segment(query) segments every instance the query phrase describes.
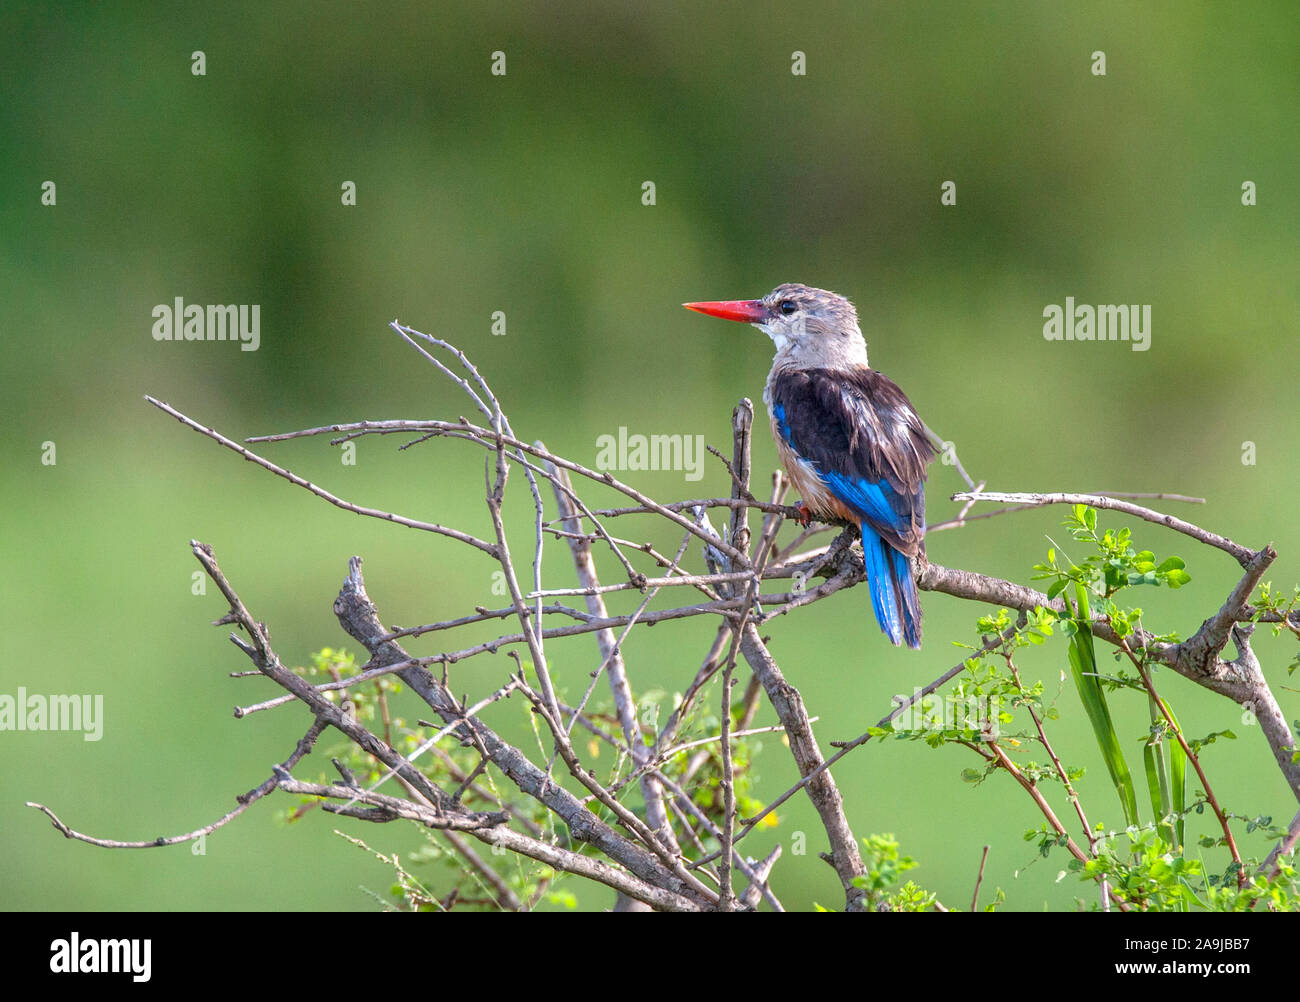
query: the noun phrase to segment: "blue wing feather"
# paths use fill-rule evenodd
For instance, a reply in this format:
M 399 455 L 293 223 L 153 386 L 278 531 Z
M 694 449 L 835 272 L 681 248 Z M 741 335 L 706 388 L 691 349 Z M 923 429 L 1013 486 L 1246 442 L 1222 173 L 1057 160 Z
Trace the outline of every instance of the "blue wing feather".
M 891 528 L 900 533 L 905 532 L 910 523 L 910 514 L 906 515 L 898 511 L 894 502 L 900 497 L 886 479 L 873 482 L 863 478 L 854 479 L 835 472 L 819 472 L 820 479 L 838 499 L 873 522 Z
M 865 521 L 861 527 L 865 569 L 874 612 L 880 628 L 895 646 L 901 644 L 903 632 L 893 573 L 887 551 L 888 547 L 877 533 Z

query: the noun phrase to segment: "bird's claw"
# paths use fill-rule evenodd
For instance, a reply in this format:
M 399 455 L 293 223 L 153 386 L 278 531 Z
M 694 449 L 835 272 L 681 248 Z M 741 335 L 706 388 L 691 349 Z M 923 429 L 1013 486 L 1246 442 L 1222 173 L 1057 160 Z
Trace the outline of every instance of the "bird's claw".
M 809 526 L 812 519 L 812 511 L 801 501 L 796 501 L 794 506 L 798 513 L 798 522 L 804 529 Z

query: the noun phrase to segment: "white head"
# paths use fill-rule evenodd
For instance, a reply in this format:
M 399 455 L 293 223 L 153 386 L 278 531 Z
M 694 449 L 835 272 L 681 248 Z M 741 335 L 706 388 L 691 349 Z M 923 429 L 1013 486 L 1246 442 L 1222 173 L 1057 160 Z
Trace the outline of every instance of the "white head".
M 776 348 L 775 365 L 785 368 L 843 368 L 867 365 L 867 351 L 854 306 L 848 299 L 832 292 L 795 283 L 787 283 L 778 286 L 760 300 L 705 302 L 682 304 L 694 311 L 754 325 L 770 337 Z

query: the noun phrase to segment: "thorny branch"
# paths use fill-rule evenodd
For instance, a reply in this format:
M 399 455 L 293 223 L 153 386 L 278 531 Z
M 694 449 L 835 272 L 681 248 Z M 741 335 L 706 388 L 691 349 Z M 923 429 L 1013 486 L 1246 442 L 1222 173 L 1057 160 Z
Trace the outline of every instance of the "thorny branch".
M 187 834 L 132 843 L 96 838 L 70 829 L 49 808 L 34 803 L 66 837 L 105 847 L 142 848 L 183 842 L 214 831 L 273 790 L 319 798 L 328 812 L 368 821 L 413 820 L 445 841 L 501 908 L 527 908 L 493 864 L 469 847 L 473 839 L 602 884 L 619 893 L 619 906 L 682 911 L 753 909 L 761 899 L 782 910 L 768 883 L 781 847 L 761 861 L 745 858 L 737 846 L 778 807 L 803 790 L 820 817 L 848 911 L 866 908 L 865 864 L 830 769 L 870 739 L 870 729 L 824 758 L 802 698 L 773 657 L 757 627 L 865 580 L 854 528 L 845 528 L 826 546 L 810 546 L 824 526 L 805 530 L 782 549 L 776 546 L 777 531 L 798 512 L 783 503 L 787 485 L 778 473 L 769 501 L 756 500 L 750 490 L 752 405 L 744 399 L 733 414 L 731 461 L 713 447 L 732 484 L 727 496 L 661 503 L 606 471 L 594 470 L 517 436 L 487 381 L 458 347 L 394 322 L 392 328 L 466 395 L 483 419 L 362 421 L 250 438 L 242 445 L 150 396 L 150 404 L 237 454 L 342 509 L 451 539 L 491 558 L 499 566 L 510 604 L 408 629 L 385 628 L 366 589 L 356 556 L 333 608 L 341 625 L 370 655 L 355 675 L 314 686 L 281 663 L 262 624 L 250 614 L 206 544 L 192 542 L 194 554 L 230 606 L 217 624 L 237 626 L 230 639 L 254 664 L 285 695 L 240 708 L 235 716 L 301 702 L 313 719 L 291 754 L 219 820 Z M 951 496 L 964 504 L 956 518 L 931 526 L 931 532 L 1045 504 L 1086 504 L 1143 518 L 1230 554 L 1245 572 L 1220 609 L 1187 641 L 1169 644 L 1139 629 L 1120 637 L 1103 614 L 1092 616 L 1092 633 L 1130 656 L 1149 686 L 1145 665 L 1160 665 L 1253 711 L 1288 785 L 1300 800 L 1300 764 L 1294 762 L 1295 739 L 1249 644 L 1254 621 L 1279 622 L 1300 633 L 1300 613 L 1260 612 L 1247 602 L 1277 553 L 1268 545 L 1257 551 L 1183 520 L 1133 503 L 1137 500 L 1199 501 L 1176 494 L 1015 494 L 987 492 L 966 473 L 951 446 L 931 433 L 971 490 Z M 490 541 L 445 525 L 351 503 L 252 451 L 246 446 L 328 434 L 335 444 L 369 435 L 416 436 L 401 448 L 440 438 L 464 441 L 485 451 L 485 502 L 493 529 Z M 642 716 L 625 645 L 656 623 L 716 616 L 717 628 L 708 653 L 665 722 Z M 362 724 L 326 694 L 398 675 L 442 723 L 419 747 L 433 750 L 438 767 L 426 771 Z M 737 818 L 735 740 L 746 734 L 764 693 L 779 720 L 802 778 L 751 818 Z M 999 648 L 1025 626 L 1025 614 L 1041 606 L 1064 614 L 1063 601 L 1010 581 L 927 563 L 914 569 L 921 589 L 1022 612 L 1020 622 L 987 642 L 980 654 Z M 313 782 L 291 775 L 328 727 L 337 730 L 397 778 L 405 797 L 363 787 L 337 759 L 341 782 Z M 492 696 L 471 707 L 449 688 L 448 666 L 520 645 L 529 656 Z M 483 716 L 514 693 L 522 695 L 552 746 L 547 762 L 537 764 L 488 725 Z M 591 633 L 596 642 L 587 692 L 575 707 L 561 701 L 546 642 Z M 509 541 L 505 511 L 511 466 L 522 470 L 533 506 L 532 568 L 527 585 L 520 581 Z M 414 658 L 397 641 L 508 619 L 516 628 L 487 641 Z M 685 535 L 675 557 L 609 530 L 608 520 L 649 514 Z M 1079 860 L 1089 858 L 997 740 L 971 747 L 1020 781 Z M 677 739 L 709 684 L 721 674 L 718 733 L 682 744 Z M 612 776 L 600 780 L 572 741 L 575 722 L 613 747 L 619 760 Z M 544 586 L 542 569 L 546 536 L 566 542 L 579 586 Z M 716 742 L 721 810 L 711 814 L 696 803 L 691 787 Z M 965 659 L 896 705 L 881 727 L 965 669 Z M 584 708 L 604 676 L 615 708 L 610 729 Z M 538 824 L 522 806 L 495 793 L 501 779 L 565 828 Z M 627 499 L 623 507 L 592 506 L 575 486 L 575 479 Z M 650 600 L 663 589 L 695 591 L 703 600 L 650 609 Z M 605 596 L 625 591 L 641 592 L 643 600 L 631 614 L 610 613 Z M 680 565 L 691 539 L 703 544 L 708 573 L 693 573 Z M 739 655 L 753 676 L 734 714 L 731 686 Z M 601 581 L 595 547 L 611 552 L 625 579 Z M 1295 850 L 1300 816 L 1264 865 L 1275 873 L 1281 855 Z M 475 749 L 478 765 L 462 769 L 443 743 Z M 556 514 L 548 519 L 538 480 L 551 483 Z M 765 516 L 755 545 L 751 545 L 750 508 Z M 640 553 L 664 573 L 653 577 L 633 564 Z M 691 749 L 687 771 L 673 775 L 668 764 Z M 570 791 L 553 773 L 560 763 L 582 795 Z M 708 511 L 726 509 L 722 535 L 709 522 Z M 1072 789 L 1071 799 L 1092 849 L 1093 837 Z M 1005 505 L 994 513 L 968 514 L 983 501 Z M 763 593 L 763 586 L 791 578 L 793 589 Z M 633 788 L 642 796 L 638 809 L 621 800 Z M 438 358 L 432 350 L 448 352 L 465 375 Z M 470 798 L 493 809 L 473 810 L 461 802 Z M 580 596 L 585 610 L 556 600 Z M 733 867 L 748 883 L 737 893 Z M 1222 657 L 1230 638 L 1238 657 Z M 1229 838 L 1227 817 L 1213 804 Z M 444 790 L 430 773 L 456 786 Z

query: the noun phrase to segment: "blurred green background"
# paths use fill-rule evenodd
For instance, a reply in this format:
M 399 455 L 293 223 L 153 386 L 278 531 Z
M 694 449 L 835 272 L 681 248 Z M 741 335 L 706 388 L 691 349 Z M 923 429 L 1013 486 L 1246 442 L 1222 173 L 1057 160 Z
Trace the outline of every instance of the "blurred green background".
M 454 4 L 4 5 L 0 263 L 5 359 L 3 693 L 103 693 L 107 722 L 98 744 L 69 733 L 2 733 L 0 840 L 7 864 L 0 906 L 25 909 L 372 909 L 391 872 L 331 832 L 338 827 L 389 853 L 417 849 L 419 832 L 311 815 L 292 827 L 274 820 L 291 802 L 273 796 L 206 841 L 206 850 L 107 851 L 64 840 L 24 800 L 44 801 L 79 831 L 130 840 L 192 830 L 218 817 L 283 758 L 308 721 L 296 707 L 235 721 L 229 709 L 274 695 L 227 641 L 219 595 L 192 596 L 190 538 L 207 541 L 288 664 L 347 642 L 330 610 L 350 554 L 360 554 L 384 620 L 409 626 L 495 603 L 488 561 L 453 543 L 336 510 L 183 428 L 142 401 L 149 392 L 234 438 L 362 418 L 455 418 L 469 404 L 384 325 L 394 317 L 462 345 L 493 383 L 518 432 L 591 466 L 601 433 L 698 434 L 726 449 L 731 407 L 762 392 L 771 346 L 756 330 L 687 314 L 683 300 L 756 297 L 784 280 L 832 288 L 856 300 L 872 355 L 990 489 L 1176 491 L 1209 499 L 1174 511 L 1255 548 L 1271 540 L 1281 552 L 1270 578 L 1287 589 L 1300 578 L 1300 530 L 1287 514 L 1294 488 L 1299 29 L 1294 4 L 981 4 Z M 1061 909 L 1089 891 L 1020 837 L 1042 819 L 1006 776 L 974 789 L 958 776 L 976 757 L 897 742 L 863 747 L 835 771 L 856 833 L 893 832 L 921 866 L 912 875 L 952 907 L 968 903 L 983 844 L 992 843 L 983 892 L 1004 888 L 1010 908 Z M 815 715 L 821 744 L 852 737 L 955 661 L 982 607 L 925 594 L 925 652 L 895 651 L 879 636 L 860 588 L 768 625 L 773 651 Z M 432 442 L 399 454 L 396 439 L 369 439 L 350 467 L 322 439 L 265 447 L 272 458 L 349 499 L 488 534 L 481 453 L 460 442 Z M 1191 736 L 1233 727 L 1240 739 L 1208 749 L 1205 763 L 1228 810 L 1289 818 L 1295 807 L 1259 733 L 1228 703 L 1167 675 L 1161 682 Z M 1025 581 L 1065 512 L 1055 509 L 984 521 L 930 538 L 932 561 Z M 1158 528 L 1102 514 L 1102 525 L 1133 524 L 1139 546 L 1184 556 L 1194 581 L 1180 592 L 1140 594 L 1149 625 L 1188 636 L 1219 605 L 1239 573 L 1231 559 Z M 798 797 L 745 847 L 755 857 L 784 842 L 773 886 L 789 908 L 843 905 L 814 812 Z M 1152 347 L 1044 341 L 1042 310 L 1067 298 L 1153 306 Z M 260 303 L 261 346 L 153 341 L 151 309 L 180 296 L 188 303 Z M 698 621 L 635 635 L 625 647 L 638 689 L 682 690 L 696 670 L 713 630 Z M 1122 825 L 1116 799 L 1068 682 L 1057 732 L 1094 821 Z M 624 475 L 664 500 L 726 491 L 725 473 L 711 460 L 701 484 L 667 472 Z M 570 695 L 599 661 L 589 637 L 552 647 L 552 666 Z M 1285 667 L 1296 643 L 1263 634 L 1256 645 L 1290 719 L 1300 713 Z M 499 686 L 513 663 L 500 654 L 455 668 L 455 685 L 474 696 Z M 795 778 L 787 752 L 770 737 L 757 764 L 758 796 L 775 796 Z M 1132 765 L 1147 727 L 1145 700 L 1114 700 Z M 928 487 L 932 522 L 951 516 L 957 473 L 936 463 Z M 1023 664 L 1055 693 L 1066 654 L 1059 640 Z M 528 500 L 520 478 L 510 513 L 516 554 L 528 552 Z M 549 586 L 574 583 L 567 552 L 553 544 L 544 565 Z M 519 741 L 528 734 L 515 700 L 485 718 Z M 619 528 L 670 553 L 680 540 L 644 522 Z M 583 908 L 609 907 L 610 894 L 569 881 Z M 755 438 L 759 483 L 777 461 L 766 433 Z M 1258 206 L 1241 205 L 1242 182 L 1258 185 Z M 789 852 L 795 831 L 809 833 L 808 855 Z M 957 205 L 939 204 L 945 180 L 957 182 Z M 44 181 L 57 183 L 57 206 L 40 204 Z M 490 334 L 496 310 L 507 314 L 507 336 Z M 339 203 L 346 181 L 357 184 L 356 207 Z M 507 56 L 505 77 L 489 73 L 495 50 Z M 807 75 L 791 74 L 793 51 L 806 53 Z M 43 442 L 56 443 L 57 466 L 41 464 Z M 191 75 L 193 51 L 206 54 L 206 76 Z M 1106 76 L 1091 73 L 1093 51 L 1105 51 Z

